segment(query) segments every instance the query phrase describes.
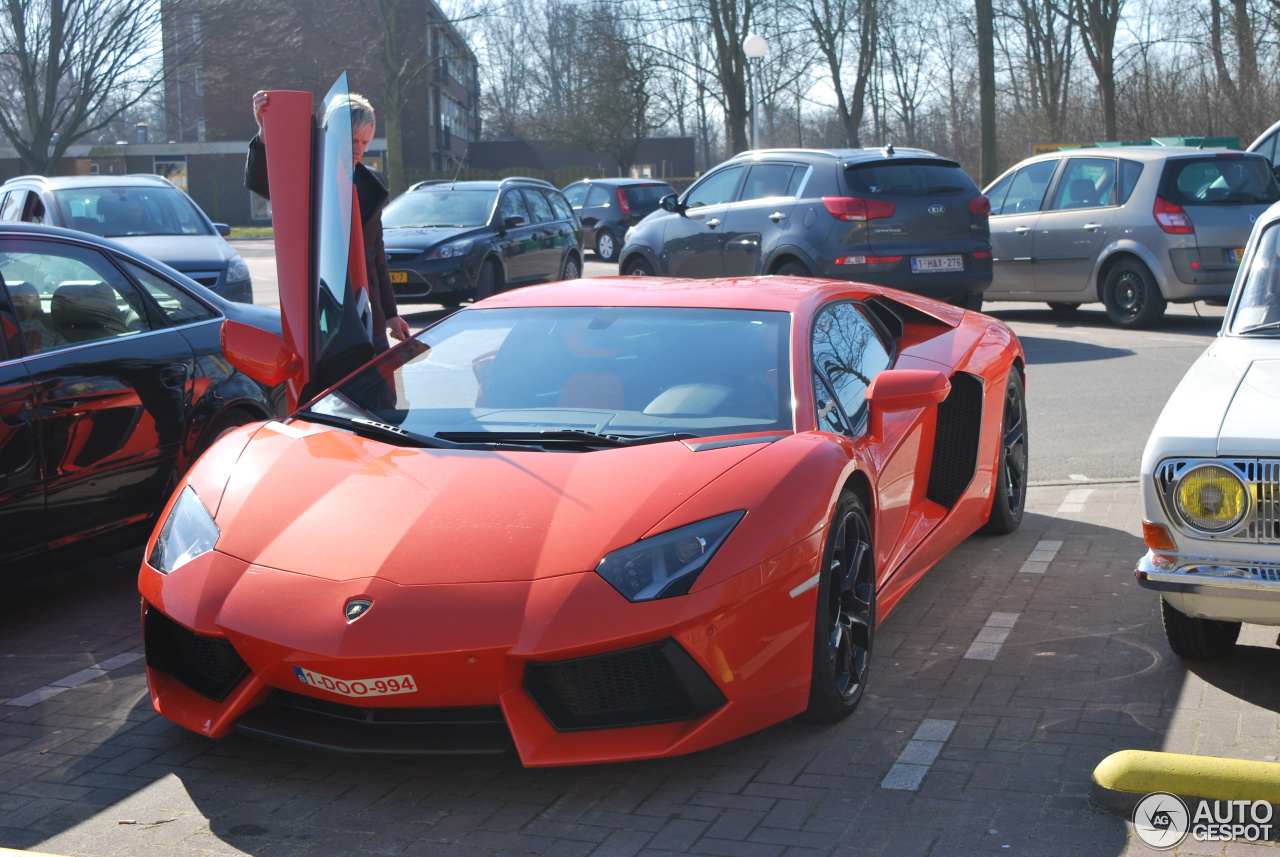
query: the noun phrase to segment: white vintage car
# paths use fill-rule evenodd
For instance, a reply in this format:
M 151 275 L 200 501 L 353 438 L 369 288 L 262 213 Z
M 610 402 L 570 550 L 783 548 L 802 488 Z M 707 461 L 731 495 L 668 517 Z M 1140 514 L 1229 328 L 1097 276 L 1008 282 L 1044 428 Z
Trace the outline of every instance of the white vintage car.
M 1250 238 L 1219 337 L 1191 367 L 1168 401 L 1148 440 L 1142 463 L 1145 541 L 1149 549 L 1135 568 L 1139 584 L 1160 594 L 1164 628 L 1172 651 L 1185 658 L 1201 659 L 1225 656 L 1235 645 L 1242 622 L 1280 626 L 1280 207 L 1279 203 L 1260 216 Z

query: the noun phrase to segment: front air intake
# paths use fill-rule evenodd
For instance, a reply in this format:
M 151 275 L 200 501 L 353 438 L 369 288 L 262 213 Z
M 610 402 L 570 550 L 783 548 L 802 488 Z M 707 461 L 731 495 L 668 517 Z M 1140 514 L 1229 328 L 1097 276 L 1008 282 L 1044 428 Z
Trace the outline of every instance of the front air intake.
M 170 675 L 196 692 L 220 703 L 248 673 L 248 667 L 228 640 L 198 634 L 173 621 L 153 606 L 148 605 L 144 615 L 144 640 L 147 664 L 150 668 Z

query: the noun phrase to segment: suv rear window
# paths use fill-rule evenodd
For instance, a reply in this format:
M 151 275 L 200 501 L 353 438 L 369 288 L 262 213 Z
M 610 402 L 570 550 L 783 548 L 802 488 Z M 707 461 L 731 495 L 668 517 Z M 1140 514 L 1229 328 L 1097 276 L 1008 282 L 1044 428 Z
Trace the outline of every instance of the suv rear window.
M 625 186 L 624 191 L 628 204 L 634 207 L 651 207 L 656 208 L 662 198 L 675 192 L 668 184 L 652 184 L 650 185 L 639 185 Z
M 1239 154 L 1176 159 L 1169 161 L 1164 182 L 1165 198 L 1179 205 L 1218 205 L 1271 203 L 1280 200 L 1280 189 L 1267 161 L 1259 156 Z
M 851 192 L 858 193 L 914 197 L 968 193 L 977 193 L 977 187 L 958 165 L 952 162 L 937 160 L 925 160 L 895 159 L 847 166 L 845 172 Z

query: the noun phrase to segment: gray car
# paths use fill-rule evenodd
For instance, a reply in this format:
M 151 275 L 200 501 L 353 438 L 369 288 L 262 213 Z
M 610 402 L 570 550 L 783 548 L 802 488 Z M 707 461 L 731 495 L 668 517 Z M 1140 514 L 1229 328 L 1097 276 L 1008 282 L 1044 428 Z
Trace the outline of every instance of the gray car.
M 1133 329 L 1155 325 L 1170 302 L 1226 301 L 1254 221 L 1280 194 L 1269 164 L 1263 156 L 1236 151 L 1136 146 L 1077 149 L 1036 156 L 1016 165 L 985 190 L 991 202 L 990 230 L 994 262 L 993 283 L 983 296 L 986 301 L 1045 301 L 1057 312 L 1071 312 L 1084 303 L 1102 301 L 1113 324 Z
M 214 224 L 188 196 L 162 176 L 140 175 L 118 176 L 18 177 L 0 184 L 0 222 L 23 222 L 59 226 L 113 239 L 135 251 L 167 264 L 228 300 L 253 303 L 251 276 L 246 263 L 223 239 L 231 232 L 226 224 Z

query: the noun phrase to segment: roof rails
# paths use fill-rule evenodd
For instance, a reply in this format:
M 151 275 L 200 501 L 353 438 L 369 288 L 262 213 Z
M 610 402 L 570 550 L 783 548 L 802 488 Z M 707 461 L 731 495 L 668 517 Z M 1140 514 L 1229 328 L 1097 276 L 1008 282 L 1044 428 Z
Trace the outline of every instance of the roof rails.
M 453 180 L 447 179 L 434 179 L 432 180 L 425 180 L 415 183 L 408 188 L 406 192 L 411 192 L 423 187 L 442 184 L 449 184 Z
M 515 183 L 517 182 L 528 183 L 555 189 L 554 185 L 547 181 L 528 177 L 513 176 L 501 179 L 500 187 L 505 186 L 509 183 Z

